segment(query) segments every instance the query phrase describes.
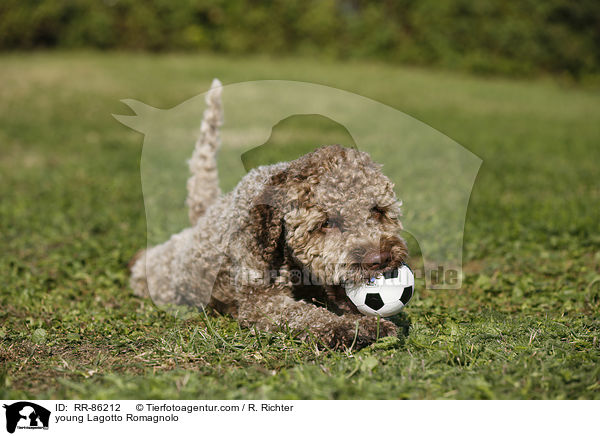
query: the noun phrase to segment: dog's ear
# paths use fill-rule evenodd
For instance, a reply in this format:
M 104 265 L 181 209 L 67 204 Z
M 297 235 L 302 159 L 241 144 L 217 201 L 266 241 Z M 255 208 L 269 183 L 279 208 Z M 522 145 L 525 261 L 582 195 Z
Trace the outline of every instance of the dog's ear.
M 283 211 L 284 201 L 284 185 L 287 178 L 287 172 L 283 171 L 272 176 L 269 182 L 265 186 L 262 191 L 257 197 L 255 203 L 250 212 L 250 217 L 252 225 L 251 231 L 254 231 L 256 244 L 260 255 L 271 269 L 277 270 L 282 266 L 284 259 L 285 235 L 285 231 Z

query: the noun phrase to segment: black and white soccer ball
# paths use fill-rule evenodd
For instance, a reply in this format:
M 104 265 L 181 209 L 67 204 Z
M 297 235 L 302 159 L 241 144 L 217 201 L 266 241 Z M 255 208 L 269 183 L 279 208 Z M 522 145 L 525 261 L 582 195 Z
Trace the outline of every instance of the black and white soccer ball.
M 361 313 L 365 315 L 387 317 L 392 316 L 398 313 L 406 306 L 413 296 L 414 290 L 414 275 L 411 269 L 407 265 L 403 264 L 400 268 L 387 272 L 383 275 L 369 280 L 367 283 L 358 285 L 350 286 L 345 289 L 347 295 Z

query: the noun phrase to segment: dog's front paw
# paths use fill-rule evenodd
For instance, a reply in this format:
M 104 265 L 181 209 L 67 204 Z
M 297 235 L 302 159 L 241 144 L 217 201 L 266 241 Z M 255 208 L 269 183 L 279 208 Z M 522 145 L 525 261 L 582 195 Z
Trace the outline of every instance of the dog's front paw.
M 398 332 L 397 326 L 393 323 L 389 321 L 372 317 L 359 317 L 356 321 L 337 326 L 333 330 L 329 342 L 330 348 L 350 348 L 352 345 L 354 349 L 359 349 L 367 346 L 373 343 L 379 338 L 387 336 L 396 336 Z M 358 322 L 358 332 L 356 328 L 356 322 Z
M 393 323 L 389 321 L 372 317 L 362 317 L 359 322 L 359 336 L 357 339 L 357 345 L 361 348 L 375 342 L 377 339 L 388 336 L 397 336 L 398 332 L 397 326 Z M 360 345 L 358 344 L 359 340 L 360 339 Z

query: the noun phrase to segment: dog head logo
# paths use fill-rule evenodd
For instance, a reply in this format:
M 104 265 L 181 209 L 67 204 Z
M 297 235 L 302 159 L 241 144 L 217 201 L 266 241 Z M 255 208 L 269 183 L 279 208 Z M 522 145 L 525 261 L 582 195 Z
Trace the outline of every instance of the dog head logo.
M 17 402 L 10 405 L 4 405 L 6 417 L 6 428 L 9 433 L 14 433 L 16 429 L 48 429 L 51 412 L 43 407 L 31 402 L 21 401 L 23 402 Z
M 219 153 L 219 183 L 223 191 L 229 191 L 247 172 L 249 160 L 254 160 L 256 150 L 262 149 L 262 155 L 277 156 L 277 149 L 268 144 L 276 126 L 283 120 L 298 115 L 320 115 L 344 127 L 351 138 L 350 145 L 368 153 L 374 161 L 383 164 L 382 172 L 394 183 L 397 197 L 402 201 L 402 222 L 407 238 L 412 240 L 411 253 L 414 259 L 421 253 L 426 287 L 432 289 L 457 289 L 461 288 L 462 250 L 465 219 L 472 188 L 482 161 L 474 154 L 433 128 L 389 106 L 343 90 L 308 83 L 287 81 L 258 81 L 227 85 L 222 88 L 225 122 L 221 130 L 222 147 Z M 198 134 L 198 127 L 206 107 L 204 95 L 199 95 L 171 109 L 160 110 L 132 100 L 123 100 L 137 114 L 132 116 L 115 115 L 117 120 L 145 135 L 140 166 L 147 222 L 148 245 L 154 245 L 162 242 L 190 225 L 185 204 L 187 179 L 189 175 L 186 163 L 192 154 Z M 312 141 L 305 130 L 299 129 L 289 143 L 300 150 Z M 324 130 L 322 141 L 314 147 L 331 143 Z

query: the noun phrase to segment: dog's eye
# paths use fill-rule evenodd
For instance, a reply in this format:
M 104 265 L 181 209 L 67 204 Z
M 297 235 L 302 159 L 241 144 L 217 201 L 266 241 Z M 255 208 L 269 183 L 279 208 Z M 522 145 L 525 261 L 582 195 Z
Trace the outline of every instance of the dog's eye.
M 383 209 L 383 208 L 376 206 L 374 206 L 371 210 L 372 215 L 376 218 L 376 219 L 381 220 L 386 217 L 386 210 Z
M 325 231 L 329 231 L 337 229 L 341 230 L 342 228 L 342 223 L 341 219 L 337 218 L 328 218 L 322 225 L 322 229 Z

